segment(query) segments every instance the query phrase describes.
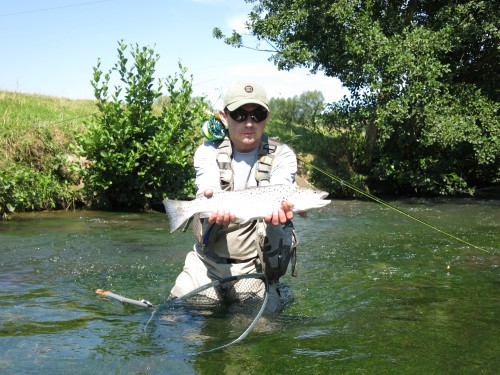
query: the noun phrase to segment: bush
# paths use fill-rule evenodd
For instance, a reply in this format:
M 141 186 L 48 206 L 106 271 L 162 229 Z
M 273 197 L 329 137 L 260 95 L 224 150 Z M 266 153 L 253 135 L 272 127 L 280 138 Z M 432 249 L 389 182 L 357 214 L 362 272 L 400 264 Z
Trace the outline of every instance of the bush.
M 40 172 L 21 164 L 3 169 L 0 169 L 0 219 L 6 219 L 9 213 L 16 212 L 45 210 L 49 210 L 59 208 L 67 209 L 75 206 L 75 202 L 80 200 L 79 194 L 78 190 L 70 189 L 67 182 L 61 181 L 60 177 L 53 173 L 48 174 Z
M 78 139 L 78 153 L 89 161 L 89 166 L 82 170 L 85 191 L 91 206 L 98 208 L 123 209 L 128 208 L 145 208 L 167 196 L 172 197 L 186 197 L 194 194 L 194 172 L 192 164 L 192 155 L 201 135 L 199 127 L 205 115 L 204 110 L 208 107 L 203 98 L 192 99 L 192 79 L 185 78 L 186 70 L 179 62 L 180 73 L 157 81 L 157 89 L 154 80 L 155 65 L 159 58 L 152 49 L 145 47 L 140 48 L 136 45 L 131 47 L 132 65 L 128 66 L 129 59 L 125 55 L 127 47 L 123 42 L 119 42 L 118 55 L 119 60 L 106 75 L 100 70 L 100 60 L 94 70 L 94 79 L 92 83 L 97 101 L 98 112 L 88 124 L 87 132 Z M 109 95 L 109 84 L 114 73 L 118 74 L 119 80 L 125 87 L 115 86 L 115 91 Z M 155 102 L 161 99 L 163 87 L 167 90 L 168 100 L 162 100 L 165 104 L 156 109 Z
M 69 99 L 2 91 L 0 95 L 0 111 L 3 115 L 3 121 L 0 127 L 0 189 L 0 219 L 8 217 L 8 213 L 37 210 L 74 208 L 79 203 L 78 178 L 68 170 L 67 160 L 69 151 L 68 144 L 74 142 L 75 135 L 83 130 L 82 118 L 87 117 L 95 105 L 90 101 L 74 101 Z

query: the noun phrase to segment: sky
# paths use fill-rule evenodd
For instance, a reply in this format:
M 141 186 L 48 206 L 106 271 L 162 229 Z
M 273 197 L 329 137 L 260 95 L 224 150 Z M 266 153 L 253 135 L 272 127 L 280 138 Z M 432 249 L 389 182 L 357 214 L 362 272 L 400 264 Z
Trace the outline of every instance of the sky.
M 39 94 L 74 99 L 94 99 L 91 83 L 94 68 L 101 59 L 101 70 L 107 73 L 118 60 L 117 50 L 118 41 L 122 40 L 128 45 L 149 46 L 161 57 L 156 66 L 156 78 L 164 78 L 179 73 L 178 62 L 187 68 L 187 76 L 193 76 L 194 95 L 205 95 L 214 106 L 220 107 L 223 94 L 230 85 L 241 80 L 253 80 L 265 87 L 269 97 L 293 97 L 307 91 L 319 90 L 323 93 L 326 103 L 340 100 L 347 92 L 336 78 L 325 77 L 322 73 L 312 74 L 306 69 L 297 68 L 290 71 L 279 71 L 269 59 L 270 53 L 229 46 L 212 36 L 213 27 L 218 27 L 228 36 L 233 30 L 244 31 L 244 23 L 251 8 L 244 0 L 20 0 L 13 1 L 0 0 L 0 52 L 0 90 Z M 255 47 L 254 40 L 247 39 L 250 45 Z

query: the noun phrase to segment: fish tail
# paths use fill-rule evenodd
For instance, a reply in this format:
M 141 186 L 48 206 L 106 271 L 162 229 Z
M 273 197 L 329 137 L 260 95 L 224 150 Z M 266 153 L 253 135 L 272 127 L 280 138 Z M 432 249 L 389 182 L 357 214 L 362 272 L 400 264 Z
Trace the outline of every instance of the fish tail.
M 190 202 L 175 200 L 165 199 L 163 202 L 167 214 L 169 218 L 169 225 L 170 233 L 174 232 L 177 229 L 187 220 L 193 215 L 186 209 L 186 205 Z

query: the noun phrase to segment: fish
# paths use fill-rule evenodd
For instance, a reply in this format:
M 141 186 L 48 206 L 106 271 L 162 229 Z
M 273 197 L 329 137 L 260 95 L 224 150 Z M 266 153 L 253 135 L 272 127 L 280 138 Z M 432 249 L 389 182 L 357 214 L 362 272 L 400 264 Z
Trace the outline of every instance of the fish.
M 228 210 L 235 215 L 238 223 L 242 224 L 252 220 L 263 218 L 275 209 L 279 208 L 284 200 L 290 205 L 293 212 L 304 212 L 311 209 L 321 208 L 332 201 L 325 199 L 329 194 L 323 191 L 291 185 L 271 185 L 260 187 L 251 187 L 244 190 L 232 191 L 215 191 L 212 197 L 202 197 L 189 201 L 165 199 L 163 202 L 169 221 L 170 234 L 195 214 L 199 214 L 201 218 L 209 216 L 211 212 L 219 210 Z

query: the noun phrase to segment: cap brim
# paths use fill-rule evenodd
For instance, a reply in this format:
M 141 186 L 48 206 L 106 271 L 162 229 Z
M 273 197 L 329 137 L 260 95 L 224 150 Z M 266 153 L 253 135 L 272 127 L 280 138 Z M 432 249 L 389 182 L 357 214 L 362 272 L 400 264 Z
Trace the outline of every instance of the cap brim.
M 259 105 L 263 107 L 268 111 L 269 111 L 269 107 L 268 107 L 267 103 L 264 102 L 257 99 L 250 99 L 246 98 L 234 102 L 227 105 L 226 107 L 227 107 L 229 111 L 233 111 L 244 105 L 249 104 L 255 104 Z

